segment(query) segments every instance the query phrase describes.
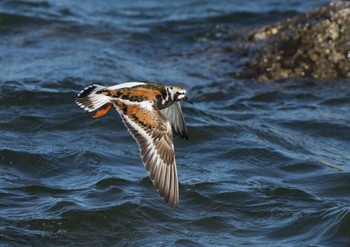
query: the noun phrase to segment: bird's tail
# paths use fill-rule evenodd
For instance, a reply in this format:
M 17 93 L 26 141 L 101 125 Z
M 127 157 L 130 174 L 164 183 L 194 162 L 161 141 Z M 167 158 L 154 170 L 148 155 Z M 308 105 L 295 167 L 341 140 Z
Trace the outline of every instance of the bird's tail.
M 102 92 L 109 91 L 106 87 L 99 85 L 94 84 L 83 89 L 78 95 L 76 99 L 76 103 L 82 108 L 87 111 L 91 112 L 96 110 L 103 106 L 107 105 L 110 109 L 111 104 L 110 100 L 111 98 L 104 93 Z

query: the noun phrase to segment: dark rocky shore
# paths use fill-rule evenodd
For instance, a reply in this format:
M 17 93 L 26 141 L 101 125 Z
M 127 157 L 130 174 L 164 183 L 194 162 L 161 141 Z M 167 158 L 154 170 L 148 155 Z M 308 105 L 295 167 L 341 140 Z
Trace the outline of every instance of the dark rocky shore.
M 244 66 L 243 72 L 237 75 L 240 78 L 248 78 L 263 81 L 305 77 L 323 80 L 329 80 L 350 77 L 350 2 L 337 1 L 314 10 L 308 13 L 284 20 L 278 23 L 272 24 L 250 31 L 247 38 L 248 43 L 252 44 L 248 48 L 249 54 L 253 54 L 251 58 Z

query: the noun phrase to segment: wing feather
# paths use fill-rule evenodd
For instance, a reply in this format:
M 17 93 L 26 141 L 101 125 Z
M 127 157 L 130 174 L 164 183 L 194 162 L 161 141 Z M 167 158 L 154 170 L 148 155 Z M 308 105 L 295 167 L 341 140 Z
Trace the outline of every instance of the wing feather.
M 175 102 L 175 103 L 168 107 L 160 110 L 161 113 L 167 118 L 170 123 L 171 126 L 174 133 L 182 138 L 188 139 L 188 133 L 187 129 L 183 115 L 181 107 L 180 102 Z
M 177 174 L 174 148 L 172 138 L 172 130 L 169 122 L 159 111 L 154 105 L 156 104 L 152 101 L 151 102 L 140 104 L 135 103 L 128 105 L 122 102 L 117 102 L 116 106 L 117 110 L 121 116 L 125 125 L 138 144 L 140 149 L 140 154 L 145 167 L 154 186 L 159 192 L 160 196 L 169 204 L 174 207 L 177 207 L 179 198 L 178 189 L 178 179 Z M 136 107 L 138 109 L 131 109 Z

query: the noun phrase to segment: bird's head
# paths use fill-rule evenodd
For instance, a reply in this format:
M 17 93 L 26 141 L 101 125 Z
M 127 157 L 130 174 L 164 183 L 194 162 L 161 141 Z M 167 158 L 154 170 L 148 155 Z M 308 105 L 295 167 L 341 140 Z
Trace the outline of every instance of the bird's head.
M 174 101 L 184 101 L 193 104 L 193 103 L 186 95 L 186 90 L 178 86 L 167 86 L 167 91 L 169 95 L 171 100 Z

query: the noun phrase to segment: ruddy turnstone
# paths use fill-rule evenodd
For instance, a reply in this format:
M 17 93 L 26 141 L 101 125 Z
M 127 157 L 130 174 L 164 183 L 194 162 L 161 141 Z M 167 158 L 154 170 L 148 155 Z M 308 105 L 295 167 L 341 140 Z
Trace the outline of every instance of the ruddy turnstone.
M 91 112 L 98 109 L 97 113 L 92 118 L 98 118 L 104 115 L 114 106 L 121 117 L 125 125 L 139 146 L 141 157 L 144 165 L 154 186 L 159 192 L 160 196 L 169 204 L 173 207 L 177 207 L 179 198 L 178 180 L 175 157 L 173 142 L 173 133 L 183 138 L 188 139 L 188 133 L 180 105 L 180 101 L 184 101 L 192 103 L 186 95 L 186 90 L 177 86 L 166 86 L 161 84 L 150 82 L 130 82 L 107 87 L 99 85 L 94 85 L 87 87 L 80 92 L 76 99 L 76 103 L 85 110 Z

